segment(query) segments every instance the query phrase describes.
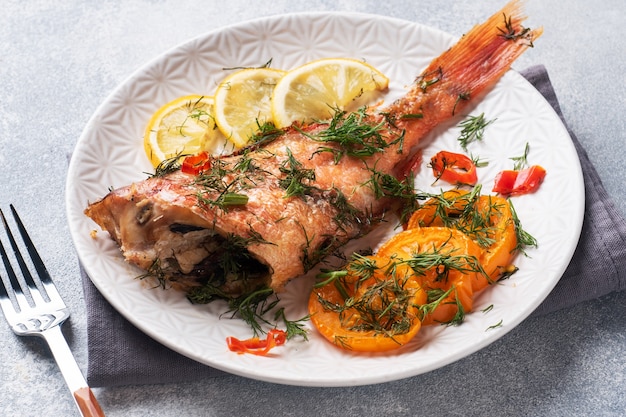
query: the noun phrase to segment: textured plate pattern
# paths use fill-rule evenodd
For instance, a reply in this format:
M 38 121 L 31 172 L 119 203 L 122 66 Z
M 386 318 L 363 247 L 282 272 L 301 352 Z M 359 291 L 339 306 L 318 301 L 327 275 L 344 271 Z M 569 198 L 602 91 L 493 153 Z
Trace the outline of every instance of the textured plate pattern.
M 461 327 L 427 327 L 411 344 L 394 353 L 382 355 L 357 355 L 334 348 L 311 331 L 310 342 L 291 342 L 268 357 L 240 356 L 226 350 L 225 336 L 249 337 L 249 329 L 240 321 L 220 318 L 224 305 L 193 306 L 179 293 L 148 288 L 135 278 L 141 272 L 124 263 L 115 244 L 101 231 L 94 240 L 89 234 L 96 226 L 82 213 L 87 203 L 101 198 L 111 186 L 118 187 L 143 178 L 152 169 L 142 149 L 142 133 L 151 114 L 164 103 L 184 94 L 213 94 L 216 83 L 226 75 L 222 68 L 260 65 L 272 58 L 272 67 L 287 69 L 321 57 L 349 57 L 363 59 L 381 69 L 392 80 L 386 102 L 397 98 L 425 65 L 455 40 L 443 32 L 401 20 L 358 14 L 319 13 L 278 16 L 237 25 L 203 35 L 175 48 L 144 66 L 113 92 L 92 117 L 74 151 L 67 181 L 67 209 L 71 232 L 80 258 L 95 285 L 119 312 L 153 338 L 190 358 L 232 373 L 273 382 L 298 385 L 341 386 L 382 382 L 416 375 L 446 365 L 488 345 L 516 326 L 538 306 L 558 281 L 573 254 L 582 226 L 584 191 L 579 162 L 569 136 L 549 104 L 517 73 L 510 71 L 472 110 L 472 115 L 483 111 L 489 119 L 498 118 L 486 131 L 484 142 L 472 144 L 470 151 L 490 164 L 478 171 L 487 191 L 497 171 L 513 167 L 509 157 L 521 155 L 527 141 L 531 147 L 530 161 L 543 165 L 549 174 L 537 194 L 515 198 L 515 206 L 526 229 L 538 239 L 540 248 L 517 260 L 520 273 L 481 294 L 476 301 L 476 310 Z M 289 318 L 303 317 L 312 279 L 293 280 L 282 300 Z M 424 149 L 424 161 L 440 149 L 458 150 L 459 128 L 452 124 L 433 131 Z M 431 174 L 424 168 L 417 178 L 418 189 L 436 191 Z M 368 245 L 377 242 L 390 231 L 381 229 L 368 236 Z M 479 311 L 492 304 L 489 314 Z M 502 326 L 487 330 L 499 322 Z

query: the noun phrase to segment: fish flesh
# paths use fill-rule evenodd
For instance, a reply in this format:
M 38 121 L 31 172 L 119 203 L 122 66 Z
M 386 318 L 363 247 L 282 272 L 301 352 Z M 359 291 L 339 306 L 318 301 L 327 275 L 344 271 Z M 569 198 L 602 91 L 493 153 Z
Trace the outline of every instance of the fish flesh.
M 267 287 L 279 293 L 290 280 L 304 274 L 341 245 L 368 232 L 390 212 L 414 201 L 409 171 L 418 152 L 419 143 L 434 127 L 458 114 L 498 80 L 518 57 L 541 35 L 542 30 L 522 27 L 524 16 L 520 2 L 513 0 L 482 24 L 476 26 L 422 71 L 403 97 L 384 107 L 365 107 L 353 112 L 338 111 L 331 120 L 265 131 L 257 136 L 253 144 L 231 155 L 208 156 L 199 173 L 176 169 L 159 171 L 149 178 L 112 191 L 100 200 L 89 204 L 84 212 L 117 242 L 126 260 L 139 267 L 165 287 L 173 287 L 184 291 L 193 302 L 207 302 L 217 298 L 236 298 Z

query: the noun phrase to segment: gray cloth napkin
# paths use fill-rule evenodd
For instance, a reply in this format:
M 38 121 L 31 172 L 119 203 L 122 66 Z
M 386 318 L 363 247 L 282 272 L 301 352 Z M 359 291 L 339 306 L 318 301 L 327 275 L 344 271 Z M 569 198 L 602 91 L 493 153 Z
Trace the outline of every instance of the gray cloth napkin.
M 94 387 L 135 384 L 148 384 L 195 380 L 220 376 L 223 372 L 198 363 L 163 346 L 140 331 L 119 314 L 101 295 L 81 267 L 88 318 L 88 365 L 87 378 L 90 385 Z M 626 223 L 607 194 L 595 169 L 575 136 L 569 131 L 579 155 L 584 175 L 586 198 L 585 217 L 581 237 L 572 260 L 560 281 L 545 301 L 533 314 L 543 314 L 626 288 Z M 554 108 L 564 122 L 556 96 L 545 68 L 539 64 L 520 73 L 532 83 Z

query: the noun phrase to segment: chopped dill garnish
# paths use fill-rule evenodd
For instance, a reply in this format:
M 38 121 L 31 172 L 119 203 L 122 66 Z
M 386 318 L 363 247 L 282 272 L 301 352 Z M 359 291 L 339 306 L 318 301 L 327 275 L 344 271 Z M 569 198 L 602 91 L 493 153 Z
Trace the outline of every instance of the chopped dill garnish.
M 246 66 L 229 67 L 225 67 L 221 69 L 225 71 L 232 70 L 250 69 L 267 68 L 271 68 L 271 63 L 272 65 L 273 58 L 270 58 L 268 61 L 260 66 L 251 66 L 245 67 Z
M 464 101 L 468 101 L 470 98 L 470 93 L 468 90 L 467 92 L 460 93 L 457 97 L 454 105 L 452 111 L 452 115 L 453 117 L 456 113 L 456 109 L 459 102 Z
M 159 287 L 163 289 L 168 289 L 168 282 L 167 277 L 161 266 L 161 262 L 160 258 L 155 258 L 151 264 L 146 270 L 146 272 L 136 277 L 140 280 L 151 278 L 155 280 L 157 284 L 154 288 Z
M 415 82 L 419 87 L 423 93 L 426 93 L 427 89 L 432 85 L 438 82 L 442 79 L 443 75 L 443 71 L 441 67 L 429 73 L 422 74 L 416 78 Z
M 178 170 L 181 166 L 181 160 L 186 156 L 190 155 L 179 153 L 171 157 L 163 160 L 156 166 L 154 174 L 149 175 L 152 177 L 161 177 Z
M 462 129 L 458 140 L 463 150 L 467 151 L 467 147 L 471 142 L 480 141 L 483 139 L 484 130 L 489 124 L 493 123 L 496 119 L 488 120 L 485 119 L 484 112 L 477 116 L 470 116 L 460 123 L 459 125 Z
M 276 313 L 274 317 L 274 321 L 282 320 L 285 326 L 287 339 L 289 340 L 297 336 L 301 336 L 306 342 L 308 339 L 308 335 L 307 331 L 304 327 L 304 322 L 309 320 L 309 315 L 306 316 L 297 320 L 288 320 L 285 315 L 284 308 L 280 308 Z
M 531 29 L 520 26 L 519 32 L 514 29 L 510 16 L 507 18 L 506 14 L 503 14 L 505 29 L 499 28 L 500 34 L 504 39 L 515 41 L 519 39 L 525 39 L 530 41 L 529 47 L 533 47 L 532 38 L 532 34 Z
M 433 279 L 437 282 L 447 282 L 450 271 L 457 271 L 463 274 L 473 272 L 479 273 L 487 276 L 480 262 L 476 257 L 464 254 L 456 255 L 452 249 L 444 253 L 443 249 L 448 242 L 443 242 L 440 247 L 433 247 L 431 252 L 425 252 L 412 254 L 410 258 L 397 262 L 408 265 L 417 276 L 421 276 L 425 275 L 427 271 L 436 271 L 436 277 Z
M 257 119 L 257 130 L 249 139 L 249 144 L 258 145 L 268 143 L 276 139 L 284 134 L 284 130 L 277 128 L 272 122 L 268 122 L 261 124 Z
M 495 305 L 491 304 L 480 311 L 484 312 L 482 313 L 487 313 L 491 311 L 494 307 L 494 306 Z
M 524 149 L 524 153 L 522 155 L 515 157 L 511 157 L 510 159 L 514 162 L 514 166 L 513 170 L 515 171 L 519 171 L 528 166 L 528 162 L 527 159 L 529 151 L 529 143 L 527 142 Z
M 334 143 L 338 145 L 337 147 L 325 146 L 321 146 L 316 153 L 329 152 L 333 154 L 335 163 L 338 163 L 341 158 L 345 155 L 361 158 L 365 158 L 384 151 L 391 144 L 386 142 L 382 134 L 384 122 L 372 125 L 367 122 L 366 106 L 349 113 L 335 108 L 335 112 L 331 120 L 323 123 L 327 124 L 327 128 L 313 135 L 302 132 L 312 139 L 324 143 Z
M 365 185 L 369 185 L 372 189 L 376 198 L 379 199 L 384 197 L 397 198 L 402 199 L 403 203 L 400 215 L 400 222 L 403 223 L 407 220 L 409 215 L 417 209 L 418 203 L 414 188 L 414 178 L 412 173 L 400 180 L 392 175 L 374 169 L 370 169 L 372 175 Z
M 493 325 L 489 326 L 486 330 L 486 331 L 502 327 L 503 323 L 503 322 L 502 318 L 499 322 Z
M 244 320 L 252 329 L 255 336 L 264 333 L 262 324 L 271 325 L 273 324 L 265 318 L 266 314 L 275 307 L 278 302 L 278 297 L 270 300 L 270 296 L 274 295 L 274 291 L 268 287 L 264 287 L 249 294 L 228 300 L 229 312 Z
M 315 187 L 308 184 L 315 180 L 315 171 L 311 169 L 304 169 L 302 163 L 296 160 L 291 151 L 287 147 L 287 158 L 279 168 L 280 172 L 287 175 L 284 178 L 279 180 L 279 184 L 285 191 L 285 198 L 296 196 L 303 196 L 309 194 Z
M 515 231 L 517 240 L 517 244 L 514 249 L 526 255 L 525 249 L 529 247 L 533 247 L 537 248 L 538 244 L 537 240 L 529 233 L 522 228 L 521 222 L 519 218 L 511 200 L 509 200 L 509 204 L 513 219 L 515 227 Z

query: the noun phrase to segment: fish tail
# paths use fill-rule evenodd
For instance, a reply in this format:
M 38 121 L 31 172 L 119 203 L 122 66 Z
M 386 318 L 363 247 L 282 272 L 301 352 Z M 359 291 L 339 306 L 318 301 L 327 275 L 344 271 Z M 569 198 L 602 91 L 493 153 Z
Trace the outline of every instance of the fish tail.
M 543 32 L 542 28 L 532 30 L 521 25 L 526 18 L 521 0 L 512 0 L 496 13 L 483 23 L 475 26 L 453 46 L 430 64 L 425 73 L 437 72 L 440 67 L 445 78 L 463 87 L 461 92 L 476 96 L 496 81 L 510 68 L 512 64 L 524 51 L 533 46 L 535 41 Z
M 521 25 L 526 18 L 522 9 L 522 0 L 512 0 L 483 23 L 475 26 L 454 45 L 432 61 L 428 67 L 418 76 L 406 95 L 391 105 L 388 112 L 397 120 L 405 120 L 401 124 L 407 133 L 407 145 L 411 147 L 417 144 L 420 138 L 436 125 L 460 113 L 472 100 L 497 82 L 519 56 L 529 48 L 533 47 L 533 43 L 543 32 L 542 28 L 530 29 Z

